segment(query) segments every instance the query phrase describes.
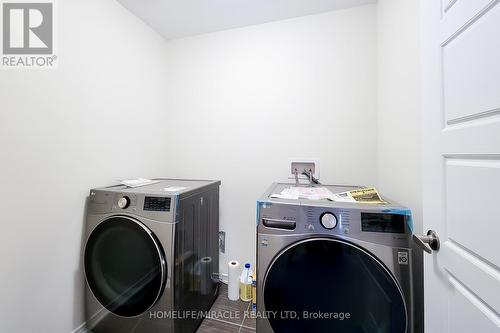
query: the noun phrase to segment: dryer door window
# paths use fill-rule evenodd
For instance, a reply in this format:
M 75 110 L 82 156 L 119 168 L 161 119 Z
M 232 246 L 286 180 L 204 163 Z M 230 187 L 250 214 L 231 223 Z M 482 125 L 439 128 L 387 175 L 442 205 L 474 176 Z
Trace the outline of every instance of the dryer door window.
M 142 314 L 154 305 L 163 291 L 166 279 L 166 266 L 163 251 L 158 241 L 152 232 L 144 225 L 138 221 L 127 217 L 117 216 L 108 219 L 98 225 L 89 236 L 85 249 L 84 258 L 85 273 L 89 286 L 97 300 L 110 311 L 121 316 L 130 317 Z
M 270 323 L 275 333 L 313 332 L 318 333 L 344 332 L 349 333 L 405 333 L 407 328 L 406 307 L 399 287 L 389 271 L 376 259 L 366 251 L 352 244 L 338 240 L 321 238 L 303 241 L 293 245 L 278 255 L 268 271 L 264 283 L 264 302 Z

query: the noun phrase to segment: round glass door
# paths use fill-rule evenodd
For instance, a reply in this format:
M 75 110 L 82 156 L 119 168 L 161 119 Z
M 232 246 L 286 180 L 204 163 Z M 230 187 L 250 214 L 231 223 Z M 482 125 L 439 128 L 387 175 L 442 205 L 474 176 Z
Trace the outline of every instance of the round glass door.
M 267 272 L 264 283 L 264 301 L 270 324 L 275 333 L 301 333 L 305 332 L 326 333 L 338 332 L 347 333 L 406 333 L 406 308 L 400 289 L 389 271 L 369 253 L 354 245 L 338 240 L 322 238 L 302 241 L 291 246 L 278 255 Z
M 116 216 L 108 219 L 99 224 L 92 232 L 89 237 L 85 248 L 84 259 L 85 274 L 90 288 L 98 301 L 110 311 L 120 316 L 131 317 L 142 314 L 154 305 L 163 291 L 166 278 L 166 266 L 163 251 L 157 239 L 147 227 L 138 221 L 126 217 Z

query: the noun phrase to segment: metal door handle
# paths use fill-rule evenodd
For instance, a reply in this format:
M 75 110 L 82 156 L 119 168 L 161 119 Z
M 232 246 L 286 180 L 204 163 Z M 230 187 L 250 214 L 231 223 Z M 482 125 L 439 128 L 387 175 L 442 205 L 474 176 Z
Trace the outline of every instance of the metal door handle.
M 426 236 L 421 236 L 413 235 L 413 239 L 417 246 L 426 252 L 430 254 L 434 251 L 438 251 L 440 248 L 440 242 L 439 238 L 437 234 L 434 230 L 429 230 Z

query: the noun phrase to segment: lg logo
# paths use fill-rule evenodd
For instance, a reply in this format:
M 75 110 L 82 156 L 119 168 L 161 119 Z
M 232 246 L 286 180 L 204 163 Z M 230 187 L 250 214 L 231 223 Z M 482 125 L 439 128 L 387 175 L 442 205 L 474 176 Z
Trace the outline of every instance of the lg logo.
M 52 54 L 53 50 L 53 3 L 3 3 L 3 54 Z

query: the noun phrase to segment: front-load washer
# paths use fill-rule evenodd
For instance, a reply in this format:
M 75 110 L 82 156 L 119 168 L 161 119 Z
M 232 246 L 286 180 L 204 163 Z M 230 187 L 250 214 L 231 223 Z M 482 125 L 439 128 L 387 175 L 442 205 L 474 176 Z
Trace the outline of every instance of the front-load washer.
M 218 295 L 219 279 L 218 242 L 219 220 L 219 181 L 177 180 L 157 179 L 157 183 L 132 189 L 122 185 L 91 190 L 87 205 L 86 226 L 86 238 L 83 258 L 86 281 L 86 299 L 85 310 L 87 327 L 94 333 L 140 333 L 173 332 L 194 333 L 204 317 L 199 314 L 209 310 Z
M 324 333 L 338 332 L 347 333 L 420 333 L 422 309 L 413 279 L 414 265 L 411 236 L 412 232 L 411 213 L 407 208 L 394 204 L 366 204 L 337 202 L 326 200 L 290 199 L 274 198 L 292 184 L 272 184 L 257 204 L 257 332 L 262 333 L 301 333 L 305 332 Z M 352 190 L 355 187 L 343 187 L 318 185 L 336 193 Z

